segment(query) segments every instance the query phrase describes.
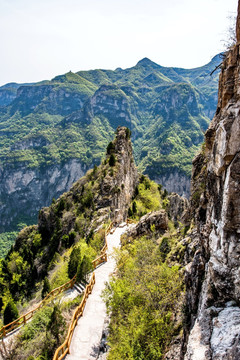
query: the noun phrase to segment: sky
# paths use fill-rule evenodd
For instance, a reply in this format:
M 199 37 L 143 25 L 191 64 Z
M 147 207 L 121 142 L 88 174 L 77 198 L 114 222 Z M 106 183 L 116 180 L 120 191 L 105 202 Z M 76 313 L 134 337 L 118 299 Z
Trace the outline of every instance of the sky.
M 224 50 L 224 42 L 228 37 L 227 33 L 230 23 L 229 17 L 236 16 L 238 0 L 64 0 L 0 0 L 0 85 L 10 82 L 26 83 L 50 79 L 57 75 L 72 71 L 86 70 L 100 68 L 106 69 L 125 68 L 133 66 L 142 58 L 146 57 L 163 66 L 172 66 L 190 68 L 201 66 L 209 62 L 213 56 Z

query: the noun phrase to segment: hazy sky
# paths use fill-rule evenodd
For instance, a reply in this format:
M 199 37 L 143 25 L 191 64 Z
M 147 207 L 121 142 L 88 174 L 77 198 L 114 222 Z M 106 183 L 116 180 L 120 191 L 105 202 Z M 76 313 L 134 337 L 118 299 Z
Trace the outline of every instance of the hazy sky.
M 203 65 L 224 48 L 222 40 L 226 39 L 229 22 L 228 16 L 236 14 L 238 0 L 0 0 L 0 33 L 1 38 L 0 47 L 1 51 L 0 62 L 0 85 L 9 82 L 33 82 L 52 78 L 56 75 L 71 71 L 87 70 L 97 68 L 114 69 L 118 67 L 124 68 L 134 66 L 142 57 L 147 57 L 159 64 L 166 66 L 175 66 L 189 68 Z

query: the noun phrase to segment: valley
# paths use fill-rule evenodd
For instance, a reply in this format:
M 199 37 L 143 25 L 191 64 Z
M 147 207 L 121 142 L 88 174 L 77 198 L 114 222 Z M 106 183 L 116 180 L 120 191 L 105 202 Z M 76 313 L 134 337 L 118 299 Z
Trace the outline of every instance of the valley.
M 203 141 L 203 134 L 215 112 L 218 87 L 218 71 L 211 73 L 222 60 L 218 54 L 209 64 L 195 69 L 167 68 L 159 65 L 146 58 L 138 62 L 136 66 L 128 69 L 80 71 L 57 76 L 50 81 L 44 81 L 34 84 L 8 84 L 0 88 L 0 178 L 1 182 L 0 197 L 0 232 L 4 233 L 21 228 L 21 224 L 35 224 L 38 211 L 42 206 L 50 205 L 53 198 L 57 198 L 85 173 L 89 169 L 100 163 L 107 145 L 112 138 L 117 126 L 127 126 L 131 130 L 135 161 L 139 169 L 170 191 L 189 197 L 191 168 L 192 159 L 199 150 Z

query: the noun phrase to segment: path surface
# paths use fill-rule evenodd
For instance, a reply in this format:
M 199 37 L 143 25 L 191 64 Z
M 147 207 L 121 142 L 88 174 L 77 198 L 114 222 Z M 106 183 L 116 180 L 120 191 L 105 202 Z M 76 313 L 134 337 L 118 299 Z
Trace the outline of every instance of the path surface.
M 100 266 L 95 271 L 96 281 L 92 293 L 87 300 L 83 315 L 79 320 L 74 332 L 70 348 L 70 354 L 66 356 L 66 360 L 90 360 L 97 359 L 103 330 L 104 328 L 104 321 L 107 317 L 105 304 L 101 297 L 101 293 L 105 287 L 105 284 L 109 279 L 115 268 L 115 261 L 112 255 L 114 248 L 120 248 L 120 236 L 126 229 L 126 227 L 123 228 L 117 228 L 114 233 L 107 236 L 108 250 L 108 261 Z

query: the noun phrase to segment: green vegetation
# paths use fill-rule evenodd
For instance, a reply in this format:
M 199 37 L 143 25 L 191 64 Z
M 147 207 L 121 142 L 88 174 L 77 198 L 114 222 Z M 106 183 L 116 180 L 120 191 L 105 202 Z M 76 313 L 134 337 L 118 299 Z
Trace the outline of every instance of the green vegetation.
M 138 220 L 142 216 L 148 213 L 148 212 L 155 211 L 159 210 L 162 206 L 161 192 L 159 190 L 158 186 L 155 182 L 150 180 L 147 176 L 143 175 L 140 178 L 140 182 L 135 191 L 135 195 L 133 200 L 128 211 L 128 217 Z
M 92 261 L 99 253 L 105 241 L 105 229 L 110 220 L 107 213 L 111 209 L 110 202 L 115 194 L 119 194 L 125 187 L 119 181 L 119 188 L 111 177 L 119 173 L 121 153 L 113 152 L 117 148 L 115 139 L 108 148 L 107 156 L 100 166 L 88 171 L 85 176 L 75 183 L 72 188 L 49 206 L 40 210 L 38 226 L 25 227 L 18 235 L 15 243 L 5 258 L 0 261 L 0 308 L 4 317 L 9 306 L 9 300 L 18 301 L 19 308 L 34 296 L 37 302 L 52 289 L 63 284 L 76 274 L 78 281 L 86 281 L 87 275 L 92 269 Z M 161 359 L 173 336 L 181 331 L 181 320 L 176 320 L 176 313 L 180 312 L 181 295 L 183 292 L 182 277 L 180 269 L 185 247 L 179 242 L 180 231 L 177 235 L 173 222 L 169 221 L 169 228 L 162 238 L 157 239 L 154 223 L 151 227 L 149 238 L 122 241 L 123 247 L 117 254 L 118 273 L 104 292 L 108 310 L 112 313 L 110 328 L 109 343 L 111 347 L 109 359 Z M 55 350 L 63 340 L 66 333 L 68 322 L 63 319 L 71 319 L 72 311 L 81 298 L 65 303 L 59 297 L 36 313 L 30 322 L 20 330 L 16 343 L 11 350 L 11 357 L 17 360 L 28 359 L 46 360 L 52 358 Z M 161 186 L 153 182 L 146 176 L 142 174 L 129 208 L 132 218 L 137 219 L 148 212 L 158 210 L 167 205 L 167 192 L 162 190 Z M 128 141 L 130 135 L 127 130 L 120 133 Z M 109 160 L 113 154 L 116 161 L 113 167 Z
M 43 283 L 43 287 L 42 292 L 41 294 L 43 300 L 47 294 L 51 291 L 51 288 L 50 283 L 47 277 L 45 277 Z
M 68 273 L 70 280 L 77 272 L 78 266 L 81 261 L 81 251 L 80 246 L 75 246 L 77 247 L 74 247 L 71 253 L 70 258 L 68 264 Z
M 26 324 L 20 331 L 13 346 L 9 350 L 9 355 L 13 359 L 21 360 L 26 359 L 48 360 L 52 358 L 56 349 L 63 341 L 67 331 L 67 325 L 62 315 L 62 311 L 65 311 L 67 317 L 71 318 L 72 312 L 76 305 L 76 302 L 80 301 L 79 297 L 68 303 L 62 303 L 61 305 L 55 304 L 51 304 L 43 308 L 34 315 L 31 321 Z
M 18 233 L 17 231 L 12 231 L 14 232 L 9 232 L 1 233 L 0 236 L 0 258 L 3 258 L 7 253 L 10 249 L 14 242 L 16 238 Z
M 181 329 L 181 322 L 174 321 L 174 314 L 177 310 L 180 297 L 183 290 L 182 285 L 182 278 L 177 266 L 170 267 L 163 263 L 161 257 L 158 246 L 150 239 L 141 238 L 132 244 L 125 245 L 118 253 L 118 276 L 112 279 L 108 287 L 105 292 L 105 299 L 108 309 L 111 313 L 110 333 L 108 339 L 110 349 L 109 360 L 114 359 L 140 359 L 159 360 L 163 358 L 164 352 L 169 344 L 173 336 L 179 333 Z
M 109 160 L 109 164 L 111 167 L 115 166 L 116 162 L 116 158 L 115 158 L 114 154 L 111 154 Z
M 77 271 L 77 281 L 87 281 L 87 274 L 93 270 L 92 262 L 89 256 L 86 255 L 85 254 L 81 260 L 82 261 L 78 264 Z
M 52 80 L 22 87 L 16 96 L 17 83 L 12 89 L 0 89 L 11 92 L 13 101 L 0 108 L 0 164 L 7 173 L 20 168 L 39 169 L 40 178 L 46 176 L 48 168 L 52 165 L 63 165 L 70 159 L 79 159 L 86 169 L 101 162 L 106 148 L 118 125 L 130 127 L 126 132 L 127 137 L 133 136 L 134 156 L 139 169 L 154 179 L 177 171 L 189 177 L 192 159 L 203 141 L 203 134 L 216 108 L 217 84 L 218 74 L 209 75 L 220 60 L 216 56 L 210 63 L 202 67 L 190 70 L 162 67 L 145 58 L 135 66 L 126 70 L 118 69 L 111 71 L 105 70 L 81 71 L 75 74 L 71 72 L 56 77 Z M 35 207 L 31 205 L 32 201 L 29 197 L 27 204 L 22 203 L 19 211 L 11 205 L 11 209 L 2 214 L 4 220 L 13 219 L 7 230 L 15 229 L 23 213 L 27 216 L 26 221 L 28 225 L 36 219 Z M 1 194 L 0 203 L 13 204 L 15 194 Z M 53 191 L 51 197 L 59 195 Z M 0 231 L 6 231 L 5 224 Z M 109 156 L 113 149 L 108 148 Z M 6 253 L 8 246 L 2 252 Z
M 4 324 L 5 325 L 9 324 L 10 323 L 19 317 L 19 314 L 16 306 L 12 299 L 7 304 L 4 310 L 3 316 Z
M 53 199 L 52 203 L 48 208 L 44 208 L 39 211 L 39 224 L 23 228 L 17 237 L 16 241 L 0 264 L 0 289 L 4 309 L 10 298 L 21 303 L 29 299 L 37 292 L 43 297 L 52 289 L 60 286 L 68 281 L 77 274 L 79 280 L 86 280 L 87 273 L 92 270 L 92 262 L 100 252 L 105 240 L 104 228 L 95 229 L 100 225 L 96 222 L 100 214 L 96 209 L 102 189 L 102 182 L 106 180 L 107 173 L 112 172 L 112 177 L 118 170 L 118 161 L 113 168 L 107 160 L 113 154 L 116 160 L 119 155 L 111 153 L 99 167 L 96 166 L 91 170 L 73 186 L 69 192 L 64 194 L 57 200 Z M 103 194 L 108 201 L 118 190 L 108 174 L 108 180 L 112 187 L 107 195 Z M 112 144 L 115 149 L 115 139 Z

